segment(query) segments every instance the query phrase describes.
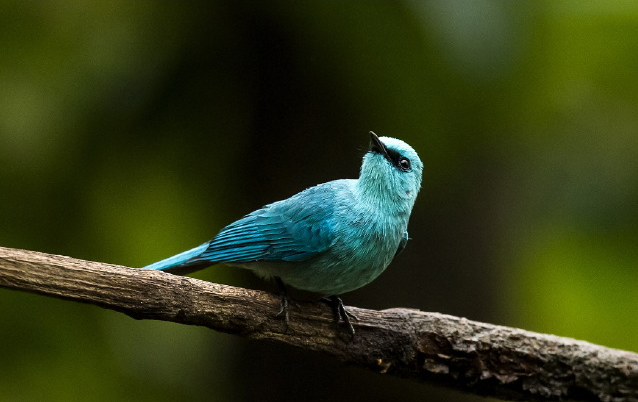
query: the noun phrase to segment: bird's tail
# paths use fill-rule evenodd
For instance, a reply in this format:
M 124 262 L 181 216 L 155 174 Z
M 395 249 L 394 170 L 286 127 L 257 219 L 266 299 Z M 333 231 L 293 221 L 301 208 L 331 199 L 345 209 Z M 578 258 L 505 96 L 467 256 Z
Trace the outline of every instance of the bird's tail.
M 208 247 L 210 243 L 204 243 L 204 244 L 165 259 L 143 267 L 145 269 L 159 270 L 172 273 L 178 275 L 187 275 L 211 265 L 215 264 L 215 262 L 209 261 L 204 261 L 198 258 Z

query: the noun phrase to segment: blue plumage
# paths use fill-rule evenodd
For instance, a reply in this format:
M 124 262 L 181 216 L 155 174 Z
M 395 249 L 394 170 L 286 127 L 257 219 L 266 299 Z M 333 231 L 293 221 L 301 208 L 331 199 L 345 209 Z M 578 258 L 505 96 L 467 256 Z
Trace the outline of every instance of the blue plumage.
M 359 179 L 336 180 L 309 188 L 287 199 L 264 206 L 222 229 L 212 240 L 192 249 L 145 267 L 180 274 L 186 274 L 217 263 L 223 263 L 248 269 L 263 277 L 280 278 L 285 284 L 326 295 L 336 295 L 353 290 L 365 285 L 377 277 L 405 245 L 408 239 L 407 228 L 409 217 L 421 184 L 423 165 L 415 151 L 403 141 L 387 137 L 378 137 L 371 132 L 370 151 L 364 156 Z M 342 306 L 341 317 L 349 323 Z

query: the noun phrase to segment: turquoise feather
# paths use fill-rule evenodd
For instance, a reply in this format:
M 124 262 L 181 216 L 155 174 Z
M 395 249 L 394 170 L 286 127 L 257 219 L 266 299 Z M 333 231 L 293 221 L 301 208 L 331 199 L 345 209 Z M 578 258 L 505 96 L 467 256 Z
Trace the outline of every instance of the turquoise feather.
M 185 274 L 219 263 L 248 269 L 263 277 L 278 277 L 287 285 L 325 295 L 338 295 L 365 286 L 383 272 L 407 241 L 407 228 L 410 215 L 421 185 L 423 165 L 414 149 L 401 140 L 388 137 L 378 137 L 371 132 L 371 148 L 364 156 L 359 178 L 336 180 L 309 188 L 287 199 L 264 206 L 222 229 L 215 238 L 195 248 L 150 265 L 145 268 Z

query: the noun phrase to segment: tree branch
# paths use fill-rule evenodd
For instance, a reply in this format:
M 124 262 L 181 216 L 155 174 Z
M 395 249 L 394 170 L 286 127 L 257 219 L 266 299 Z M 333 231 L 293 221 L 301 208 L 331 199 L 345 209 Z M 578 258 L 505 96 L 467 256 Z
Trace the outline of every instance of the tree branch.
M 360 319 L 354 323 L 357 333 L 353 341 L 344 326 L 335 326 L 328 308 L 320 303 L 296 301 L 291 308 L 288 329 L 282 320 L 274 318 L 279 306 L 279 297 L 269 293 L 218 284 L 156 271 L 137 269 L 35 252 L 0 247 L 0 287 L 36 293 L 91 304 L 121 312 L 137 319 L 153 319 L 200 326 L 256 339 L 270 339 L 306 349 L 327 353 L 347 362 L 368 368 L 376 372 L 434 383 L 481 395 L 517 400 L 638 401 L 638 354 L 607 348 L 576 340 L 477 322 L 452 316 L 407 309 L 394 309 L 378 311 L 348 307 Z

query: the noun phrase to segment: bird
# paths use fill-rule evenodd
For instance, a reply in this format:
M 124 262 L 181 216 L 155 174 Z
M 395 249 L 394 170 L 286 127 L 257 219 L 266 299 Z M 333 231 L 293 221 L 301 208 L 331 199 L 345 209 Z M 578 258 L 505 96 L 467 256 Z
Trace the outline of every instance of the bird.
M 339 295 L 363 287 L 379 276 L 405 247 L 408 241 L 408 222 L 421 186 L 423 164 L 415 150 L 402 140 L 390 137 L 380 137 L 371 131 L 368 151 L 364 154 L 358 179 L 338 179 L 313 186 L 286 199 L 268 204 L 223 228 L 213 239 L 191 249 L 143 267 L 147 269 L 159 270 L 179 275 L 186 275 L 219 263 L 250 270 L 262 278 L 274 280 L 281 292 L 281 306 L 277 315 L 284 317 L 287 324 L 289 302 L 286 286 L 321 294 L 323 301 L 331 307 L 336 321 L 343 320 L 352 336 L 356 333 L 349 318 L 357 318 L 346 310 Z

